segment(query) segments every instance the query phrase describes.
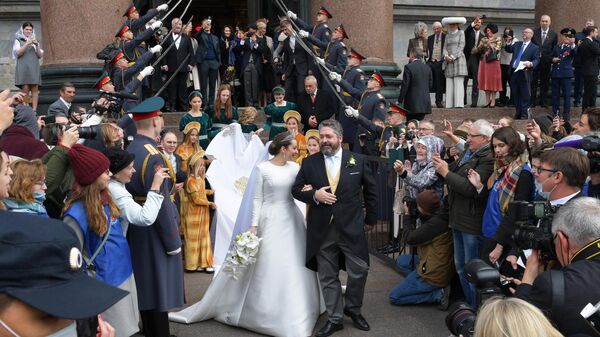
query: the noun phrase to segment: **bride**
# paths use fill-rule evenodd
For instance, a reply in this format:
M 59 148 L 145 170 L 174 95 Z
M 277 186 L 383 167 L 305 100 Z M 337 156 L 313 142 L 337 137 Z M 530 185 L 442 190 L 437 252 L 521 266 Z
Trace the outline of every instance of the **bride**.
M 244 328 L 267 335 L 291 337 L 303 337 L 310 336 L 320 313 L 325 311 L 316 274 L 305 267 L 306 230 L 303 217 L 291 194 L 291 189 L 300 166 L 290 160 L 298 153 L 296 139 L 287 131 L 276 136 L 269 147 L 269 153 L 275 157 L 256 166 L 252 200 L 253 207 L 250 230 L 262 238 L 255 264 L 247 266 L 242 275 L 235 279 L 225 271 L 217 273 L 201 301 L 179 312 L 169 313 L 170 320 L 183 323 L 190 323 L 211 319 L 227 324 Z

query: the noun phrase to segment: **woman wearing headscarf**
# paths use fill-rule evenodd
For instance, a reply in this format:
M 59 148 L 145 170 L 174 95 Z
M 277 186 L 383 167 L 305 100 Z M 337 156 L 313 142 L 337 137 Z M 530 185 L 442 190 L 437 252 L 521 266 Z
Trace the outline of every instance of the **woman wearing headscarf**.
M 435 136 L 424 136 L 419 138 L 415 146 L 416 150 L 416 159 L 413 165 L 408 160 L 403 163 L 398 160 L 394 163 L 394 169 L 401 178 L 403 178 L 407 185 L 409 197 L 414 201 L 419 193 L 427 189 L 432 189 L 436 191 L 441 200 L 443 193 L 442 184 L 438 177 L 433 166 L 432 158 L 434 154 L 439 154 L 444 152 L 444 142 L 439 138 Z
M 38 100 L 39 96 L 39 87 L 41 84 L 41 76 L 39 59 L 43 57 L 44 52 L 41 48 L 36 38 L 34 29 L 31 22 L 25 22 L 16 33 L 12 53 L 12 57 L 17 60 L 15 76 L 15 85 L 21 88 L 21 92 L 28 96 L 31 91 L 31 102 L 33 110 L 37 111 Z
M 494 170 L 488 181 L 484 184 L 476 171 L 472 170 L 468 171 L 468 178 L 479 193 L 479 198 L 483 199 L 487 198 L 487 205 L 484 212 L 482 230 L 484 238 L 481 249 L 481 258 L 492 265 L 501 260 L 500 257 L 506 255 L 513 244 L 511 236 L 514 230 L 507 214 L 509 203 L 516 200 L 525 201 L 532 201 L 534 194 L 534 182 L 529 163 L 525 145 L 521 140 L 518 132 L 511 127 L 503 127 L 496 130 L 491 137 L 491 145 L 494 150 L 495 157 Z
M 444 63 L 443 64 L 444 73 L 446 80 L 446 108 L 460 107 L 464 107 L 464 79 L 467 74 L 467 65 L 464 54 L 465 40 L 464 32 L 459 29 L 459 25 L 467 23 L 465 17 L 447 17 L 442 20 L 443 25 L 448 26 L 448 30 L 443 48 Z

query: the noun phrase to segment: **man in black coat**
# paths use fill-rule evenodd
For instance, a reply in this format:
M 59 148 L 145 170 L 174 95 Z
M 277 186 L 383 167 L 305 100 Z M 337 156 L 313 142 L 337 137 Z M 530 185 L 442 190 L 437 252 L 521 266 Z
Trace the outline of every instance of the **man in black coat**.
M 552 52 L 558 41 L 558 36 L 556 32 L 550 29 L 551 19 L 549 15 L 542 15 L 540 19 L 540 27 L 535 29 L 532 42 L 538 46 L 540 50 L 540 62 L 538 68 L 535 69 L 533 79 L 531 83 L 531 97 L 532 107 L 539 103 L 540 106 L 546 107 L 546 101 L 550 80 L 550 74 L 552 63 Z M 539 102 L 536 100 L 538 86 L 540 90 Z
M 427 46 L 427 50 L 428 54 L 427 59 L 427 64 L 431 69 L 433 80 L 433 84 L 432 91 L 435 92 L 435 101 L 437 108 L 442 108 L 444 107 L 442 103 L 445 90 L 445 77 L 442 68 L 443 60 L 443 51 L 445 40 L 445 34 L 442 30 L 442 26 L 440 22 L 434 22 L 432 26 L 434 33 L 428 37 Z
M 539 273 L 543 263 L 539 257 L 539 251 L 535 249 L 527 260 L 525 272 L 520 284 L 516 289 L 516 296 L 531 303 L 541 309 L 556 326 L 561 333 L 566 336 L 572 336 L 578 334 L 591 336 L 597 334 L 580 314 L 581 310 L 589 303 L 596 303 L 600 297 L 600 289 L 597 285 L 597 281 L 600 276 L 600 221 L 597 215 L 600 210 L 600 201 L 590 197 L 579 197 L 571 200 L 560 208 L 554 216 L 552 227 L 553 241 L 558 259 L 563 268 L 559 270 L 549 270 Z M 558 297 L 554 291 L 555 283 L 562 280 L 563 286 L 558 289 L 562 294 L 562 304 L 559 293 Z
M 263 79 L 263 64 L 262 60 L 269 57 L 270 50 L 267 45 L 266 38 L 260 37 L 255 33 L 248 33 L 246 38 L 240 41 L 240 42 L 233 50 L 242 54 L 242 77 L 244 85 L 244 95 L 247 106 L 252 106 L 257 107 L 259 103 L 259 93 Z
M 165 38 L 165 42 L 164 49 L 169 48 L 170 45 L 175 44 L 175 46 L 170 49 L 162 60 L 162 68 L 166 73 L 168 77 L 175 76 L 168 86 L 168 110 L 172 112 L 179 106 L 180 111 L 188 111 L 187 88 L 186 84 L 188 75 L 192 69 L 196 62 L 190 37 L 182 32 L 182 21 L 178 18 L 172 19 L 172 33 Z M 185 63 L 178 72 L 174 75 L 176 71 L 182 63 Z
M 477 107 L 478 95 L 478 70 L 480 57 L 478 53 L 474 54 L 471 53 L 473 48 L 477 46 L 479 42 L 484 36 L 481 30 L 483 17 L 476 16 L 471 24 L 466 28 L 464 33 L 465 37 L 465 46 L 463 51 L 467 62 L 468 76 L 465 77 L 464 82 L 464 105 L 467 106 L 467 92 L 468 80 L 472 79 L 471 107 Z
M 320 89 L 318 89 L 318 84 L 316 79 L 313 75 L 305 77 L 305 89 L 298 97 L 296 103 L 302 118 L 302 122 L 305 132 L 310 129 L 316 129 L 321 122 L 322 121 L 333 117 L 336 112 L 336 101 L 331 91 Z
M 582 104 L 582 111 L 585 111 L 587 108 L 596 106 L 597 89 L 597 79 L 599 72 L 599 67 L 598 62 L 600 54 L 600 46 L 597 41 L 598 29 L 596 26 L 591 26 L 584 29 L 585 38 L 580 43 L 578 49 L 578 53 L 580 57 L 581 63 L 580 65 L 584 83 L 584 88 Z
M 285 82 L 286 100 L 296 102 L 299 96 L 304 90 L 304 82 L 305 78 L 308 74 L 309 64 L 312 60 L 308 53 L 298 44 L 290 29 L 290 23 L 286 21 L 281 23 L 281 30 L 287 37 L 283 42 L 283 51 L 281 57 L 283 57 L 283 79 Z M 309 46 L 308 40 L 304 40 Z
M 204 108 L 214 100 L 216 92 L 215 89 L 217 81 L 219 68 L 221 60 L 220 59 L 221 54 L 220 49 L 219 38 L 213 34 L 211 34 L 212 20 L 208 18 L 203 20 L 202 25 L 202 29 L 195 36 L 198 42 L 198 47 L 196 53 L 196 64 L 200 64 L 200 73 L 201 91 L 203 99 L 202 102 Z
M 350 316 L 357 329 L 367 331 L 371 328 L 361 313 L 365 285 L 369 267 L 369 257 L 366 233 L 376 223 L 377 213 L 377 199 L 375 179 L 364 157 L 341 149 L 343 135 L 341 124 L 335 120 L 325 120 L 319 126 L 321 153 L 305 158 L 292 188 L 292 193 L 295 198 L 310 205 L 307 216 L 306 267 L 318 273 L 328 314 L 328 322 L 317 332 L 316 336 L 328 336 L 343 328 L 344 315 Z M 340 260 L 342 256 L 348 273 L 347 288 L 342 300 L 341 285 L 339 280 Z M 308 184 L 312 189 L 305 189 Z
M 425 114 L 431 114 L 431 105 L 430 90 L 433 84 L 433 77 L 432 72 L 429 66 L 423 63 L 422 56 L 418 50 L 411 51 L 412 61 L 404 67 L 402 84 L 400 93 L 398 99 L 398 103 L 402 105 L 408 111 L 407 120 L 415 119 L 420 121 L 424 118 Z

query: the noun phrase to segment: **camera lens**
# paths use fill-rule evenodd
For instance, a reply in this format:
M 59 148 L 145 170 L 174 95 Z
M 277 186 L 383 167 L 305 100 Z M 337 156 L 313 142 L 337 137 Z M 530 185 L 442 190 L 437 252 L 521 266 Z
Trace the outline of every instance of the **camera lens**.
M 474 334 L 474 329 L 476 318 L 476 314 L 467 303 L 463 302 L 457 302 L 452 305 L 450 309 L 450 313 L 446 316 L 445 321 L 447 327 L 451 333 L 457 336 L 461 335 L 465 337 L 472 337 Z
M 97 126 L 90 126 L 88 127 L 79 127 L 78 129 L 79 137 L 83 139 L 92 139 L 96 138 L 97 132 Z

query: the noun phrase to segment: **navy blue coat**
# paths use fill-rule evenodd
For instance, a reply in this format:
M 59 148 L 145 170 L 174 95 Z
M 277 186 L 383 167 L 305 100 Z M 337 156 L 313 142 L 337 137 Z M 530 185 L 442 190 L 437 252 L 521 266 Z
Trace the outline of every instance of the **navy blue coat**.
M 204 60 L 206 56 L 209 43 L 212 43 L 216 56 L 216 60 L 220 65 L 221 60 L 220 59 L 221 55 L 220 50 L 220 44 L 219 39 L 216 35 L 212 34 L 207 34 L 202 30 L 197 33 L 195 37 L 198 42 L 198 47 L 196 53 L 196 64 L 200 65 Z
M 312 36 L 326 45 L 331 39 L 331 31 L 326 23 L 319 23 L 313 27 L 309 25 L 298 17 L 295 21 L 300 28 L 311 33 Z M 325 48 L 321 48 L 320 46 L 315 45 L 314 48 L 315 53 L 319 54 L 319 56 L 323 58 L 325 54 Z
M 556 57 L 560 59 L 558 63 L 553 63 L 552 65 L 551 78 L 571 78 L 574 76 L 573 67 L 573 63 L 575 56 L 577 52 L 577 47 L 573 48 L 568 45 L 556 45 L 552 52 L 552 59 Z
M 344 72 L 342 78 L 354 88 L 363 92 L 366 88 L 366 84 L 363 70 L 358 67 L 348 66 Z M 344 138 L 351 142 L 353 141 L 356 135 L 357 126 L 355 122 L 352 118 L 347 117 L 342 110 L 339 114 L 338 118 L 344 130 Z M 354 97 L 344 90 L 341 90 L 342 98 L 345 104 L 354 108 L 358 108 L 359 100 Z
M 177 209 L 169 196 L 173 183 L 172 179 L 166 179 L 163 183 L 160 190 L 165 197 L 156 220 L 151 226 L 129 226 L 128 235 L 138 295 L 139 310 L 148 310 L 167 311 L 173 308 L 183 306 L 184 299 L 182 253 L 171 255 L 166 253 L 174 251 L 182 246 L 178 228 L 179 220 Z M 126 189 L 133 195 L 134 199 L 146 196 L 150 188 L 156 168 L 168 166 L 160 154 L 155 141 L 148 137 L 137 134 L 126 150 L 135 155 L 134 167 L 136 171 Z
M 308 38 L 311 43 L 325 50 L 324 58 L 328 68 L 340 74 L 342 74 L 346 68 L 348 60 L 346 51 L 346 47 L 344 43 L 340 41 L 332 41 L 325 43 L 317 39 L 313 36 L 309 36 Z
M 113 83 L 116 92 L 123 90 L 136 74 L 138 74 L 151 60 L 153 56 L 153 53 L 149 51 L 146 51 L 136 60 L 134 64 L 126 68 L 121 68 L 115 67 L 110 77 Z M 141 89 L 138 89 L 131 93 L 139 95 L 137 96 L 141 98 Z
M 126 41 L 122 40 L 119 45 L 125 57 L 129 62 L 133 62 L 137 60 L 142 54 L 144 49 L 138 49 L 140 45 L 153 36 L 154 31 L 150 27 L 140 33 L 131 40 Z

